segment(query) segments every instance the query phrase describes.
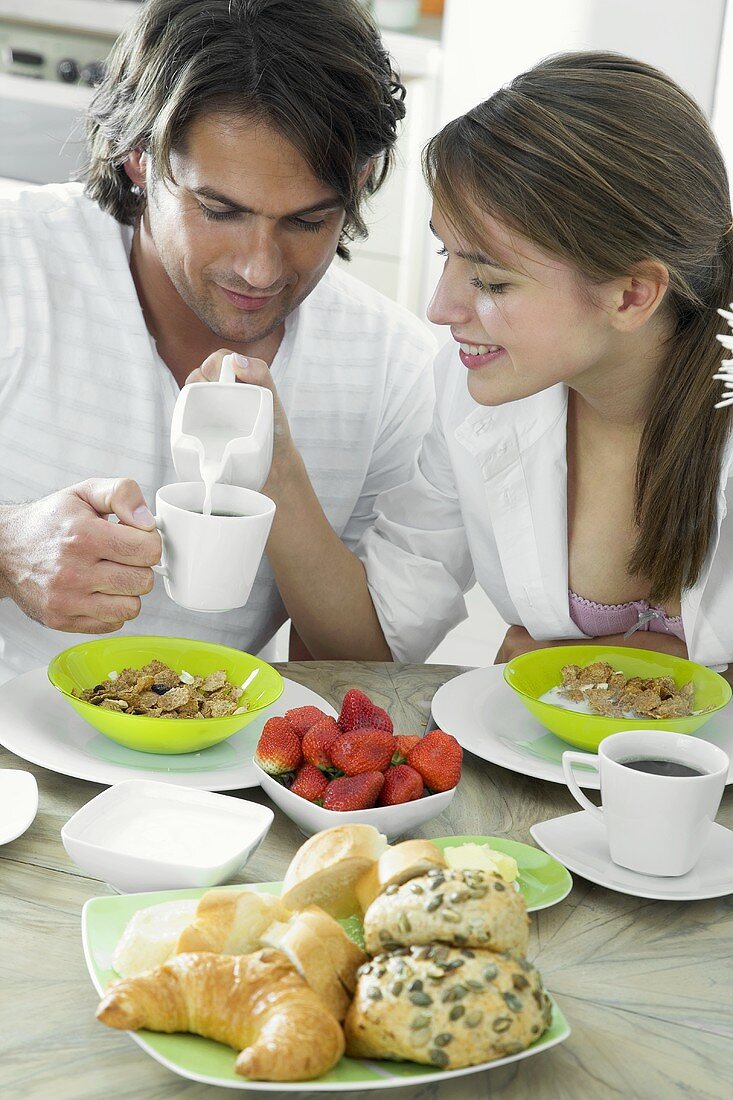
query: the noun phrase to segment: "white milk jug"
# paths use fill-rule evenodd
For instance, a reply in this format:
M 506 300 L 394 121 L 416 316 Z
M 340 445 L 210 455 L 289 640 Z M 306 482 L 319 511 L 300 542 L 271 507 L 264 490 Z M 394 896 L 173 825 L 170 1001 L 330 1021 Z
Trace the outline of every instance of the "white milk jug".
M 171 426 L 171 449 L 177 476 L 184 482 L 203 481 L 206 491 L 203 512 L 211 512 L 211 492 L 214 484 L 229 484 L 259 491 L 264 484 L 271 466 L 273 446 L 273 399 L 270 389 L 236 382 L 231 354 L 223 359 L 219 382 L 193 383 L 182 387 L 174 409 Z

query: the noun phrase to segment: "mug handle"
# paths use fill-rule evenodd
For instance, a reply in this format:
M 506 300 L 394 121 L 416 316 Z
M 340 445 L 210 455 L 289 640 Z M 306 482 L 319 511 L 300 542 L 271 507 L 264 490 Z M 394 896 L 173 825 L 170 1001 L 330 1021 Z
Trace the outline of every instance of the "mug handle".
M 152 571 L 166 579 L 170 579 L 169 572 L 165 560 L 165 541 L 163 536 L 162 521 L 160 517 L 156 516 L 154 518 L 156 527 L 160 535 L 163 546 L 161 558 L 161 562 L 152 566 Z
M 585 753 L 566 751 L 562 755 L 562 766 L 565 779 L 571 794 L 581 806 L 599 820 L 603 821 L 603 811 L 589 800 L 580 788 L 578 784 L 572 769 L 574 762 L 587 765 L 591 763 L 598 769 L 598 756 Z

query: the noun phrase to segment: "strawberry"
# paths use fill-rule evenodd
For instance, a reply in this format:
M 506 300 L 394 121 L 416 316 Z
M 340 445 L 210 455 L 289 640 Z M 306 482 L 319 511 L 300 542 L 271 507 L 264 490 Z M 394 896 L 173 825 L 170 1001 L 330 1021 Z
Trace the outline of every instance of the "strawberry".
M 460 779 L 461 772 L 462 750 L 456 739 L 451 735 L 439 730 L 434 730 L 424 735 L 408 754 L 407 763 L 419 772 L 429 790 L 437 792 L 449 790 L 456 786 Z
M 330 756 L 334 766 L 348 776 L 374 771 L 383 771 L 389 766 L 394 752 L 395 740 L 392 734 L 378 729 L 372 730 L 359 730 L 342 734 L 333 741 L 329 748 Z
M 291 709 L 285 714 L 285 718 L 291 725 L 297 734 L 302 738 L 314 724 L 326 716 L 323 711 L 314 706 L 308 705 Z
M 396 765 L 406 761 L 410 751 L 419 742 L 420 737 L 416 735 L 400 735 L 395 737 L 396 745 L 395 752 L 393 756 L 392 763 Z
M 385 774 L 385 782 L 378 799 L 378 806 L 399 804 L 422 798 L 424 786 L 422 776 L 413 768 L 406 764 L 400 764 L 388 768 Z
M 342 734 L 336 722 L 332 717 L 325 716 L 310 728 L 303 738 L 302 745 L 303 756 L 308 763 L 324 770 L 333 770 L 333 764 L 330 753 L 331 744 Z
M 323 797 L 329 781 L 320 769 L 309 763 L 303 763 L 296 773 L 293 784 L 290 788 L 291 792 L 313 803 L 322 804 Z
M 337 721 L 343 732 L 350 732 L 360 729 L 378 729 L 393 733 L 393 724 L 386 711 L 374 704 L 364 693 L 357 689 L 351 689 L 344 695 L 340 714 Z
M 266 722 L 259 739 L 254 758 L 257 763 L 264 771 L 273 776 L 278 776 L 297 769 L 303 761 L 300 739 L 290 725 L 283 717 L 274 717 Z
M 372 771 L 353 776 L 346 776 L 334 779 L 329 782 L 323 799 L 323 808 L 341 812 L 350 811 L 370 808 L 374 806 L 384 783 L 384 775 L 378 771 Z

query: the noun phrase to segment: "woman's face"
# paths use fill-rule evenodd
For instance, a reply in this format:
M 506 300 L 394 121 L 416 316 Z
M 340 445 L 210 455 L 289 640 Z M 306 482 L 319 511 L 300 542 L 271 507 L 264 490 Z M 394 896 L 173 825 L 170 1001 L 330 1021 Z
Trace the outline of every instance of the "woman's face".
M 428 309 L 428 318 L 435 324 L 450 326 L 452 336 L 460 345 L 459 357 L 468 371 L 468 390 L 477 403 L 493 406 L 525 397 L 564 381 L 579 380 L 588 372 L 595 372 L 612 362 L 618 349 L 608 312 L 602 307 L 602 294 L 593 299 L 575 269 L 540 250 L 485 213 L 476 211 L 477 237 L 494 242 L 494 257 L 486 255 L 485 249 L 459 237 L 435 204 L 430 225 L 443 247 L 440 254 L 445 256 L 445 267 Z

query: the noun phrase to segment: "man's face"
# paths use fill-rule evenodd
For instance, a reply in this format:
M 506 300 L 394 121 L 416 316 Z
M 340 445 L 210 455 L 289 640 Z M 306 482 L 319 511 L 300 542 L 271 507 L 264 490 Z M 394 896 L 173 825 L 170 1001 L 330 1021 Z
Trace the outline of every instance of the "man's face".
M 195 120 L 188 129 L 184 148 L 171 154 L 174 183 L 158 178 L 146 157 L 147 224 L 160 261 L 180 296 L 197 317 L 225 343 L 255 343 L 279 329 L 283 322 L 317 284 L 334 258 L 344 220 L 344 208 L 335 192 L 318 180 L 297 150 L 274 130 L 262 123 L 239 116 L 217 114 Z

